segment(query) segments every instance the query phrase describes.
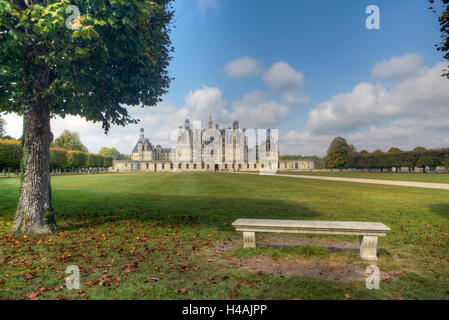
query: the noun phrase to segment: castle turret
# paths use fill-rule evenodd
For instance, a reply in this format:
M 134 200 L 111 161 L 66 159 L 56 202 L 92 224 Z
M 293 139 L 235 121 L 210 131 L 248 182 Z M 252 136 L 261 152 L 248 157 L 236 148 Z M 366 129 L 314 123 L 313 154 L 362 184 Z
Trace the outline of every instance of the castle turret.
M 143 140 L 144 138 L 144 128 L 141 128 L 140 131 L 140 139 Z
M 185 129 L 190 129 L 190 123 L 189 119 L 186 119 L 185 122 Z
M 211 129 L 213 128 L 212 123 L 212 119 L 211 115 L 210 115 L 208 123 L 208 128 Z
M 239 123 L 236 119 L 233 123 L 233 129 L 236 130 L 239 128 Z

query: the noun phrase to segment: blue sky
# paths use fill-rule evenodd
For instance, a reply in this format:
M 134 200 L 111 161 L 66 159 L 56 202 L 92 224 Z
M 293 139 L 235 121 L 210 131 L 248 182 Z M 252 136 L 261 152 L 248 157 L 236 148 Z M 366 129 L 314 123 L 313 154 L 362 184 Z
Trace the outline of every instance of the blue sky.
M 65 128 L 78 131 L 91 152 L 96 152 L 101 146 L 116 146 L 121 152 L 129 153 L 138 135 L 138 127 L 142 126 L 152 142 L 167 145 L 169 132 L 182 123 L 185 117 L 205 122 L 210 113 L 222 125 L 227 126 L 237 117 L 243 127 L 268 127 L 280 129 L 281 142 L 280 149 L 283 154 L 313 154 L 324 155 L 332 138 L 338 135 L 344 136 L 360 150 L 387 149 L 393 145 L 405 149 L 420 145 L 427 147 L 448 147 L 449 141 L 449 81 L 438 77 L 444 65 L 441 55 L 434 47 L 439 39 L 439 29 L 436 16 L 429 10 L 427 1 L 409 0 L 319 0 L 315 1 L 215 0 L 179 0 L 174 3 L 176 28 L 171 35 L 176 51 L 170 67 L 170 74 L 176 78 L 164 100 L 157 108 L 133 111 L 142 121 L 139 126 L 113 128 L 109 136 L 102 135 L 100 125 L 88 123 L 75 117 L 64 120 L 58 119 L 51 122 L 55 136 Z M 365 27 L 366 7 L 373 4 L 380 8 L 380 30 L 369 30 Z M 7 115 L 9 133 L 15 135 L 20 131 L 20 120 Z

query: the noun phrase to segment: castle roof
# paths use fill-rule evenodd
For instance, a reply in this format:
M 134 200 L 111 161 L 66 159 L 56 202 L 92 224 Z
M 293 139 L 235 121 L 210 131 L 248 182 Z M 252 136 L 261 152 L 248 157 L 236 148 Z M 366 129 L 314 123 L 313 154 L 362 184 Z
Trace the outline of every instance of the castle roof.
M 152 151 L 153 149 L 153 147 L 148 138 L 140 138 L 136 144 L 132 152 L 133 153 L 141 152 L 145 150 Z M 141 150 L 139 150 L 139 143 L 142 143 L 141 148 Z

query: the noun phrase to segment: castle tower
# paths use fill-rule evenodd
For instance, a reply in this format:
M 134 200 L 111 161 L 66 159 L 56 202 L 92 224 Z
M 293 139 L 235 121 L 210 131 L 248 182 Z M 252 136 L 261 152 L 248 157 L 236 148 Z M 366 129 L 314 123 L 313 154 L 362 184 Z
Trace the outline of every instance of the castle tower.
M 212 119 L 211 115 L 210 115 L 208 123 L 208 129 L 212 129 L 213 128 L 212 125 Z
M 190 129 L 190 123 L 189 119 L 186 119 L 185 122 L 185 129 L 188 130 Z
M 140 139 L 143 140 L 144 138 L 144 128 L 141 128 L 140 131 Z
M 233 123 L 233 130 L 235 130 L 239 129 L 239 123 L 236 119 Z

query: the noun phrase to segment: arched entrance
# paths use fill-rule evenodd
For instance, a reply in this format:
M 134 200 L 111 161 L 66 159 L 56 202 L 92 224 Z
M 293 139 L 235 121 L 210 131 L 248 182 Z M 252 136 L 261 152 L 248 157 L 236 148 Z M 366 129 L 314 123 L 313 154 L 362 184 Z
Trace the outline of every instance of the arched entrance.
M 219 170 L 219 165 L 217 164 L 215 164 L 214 169 L 215 172 L 218 172 Z

